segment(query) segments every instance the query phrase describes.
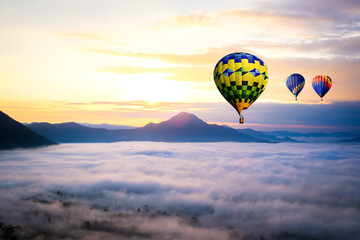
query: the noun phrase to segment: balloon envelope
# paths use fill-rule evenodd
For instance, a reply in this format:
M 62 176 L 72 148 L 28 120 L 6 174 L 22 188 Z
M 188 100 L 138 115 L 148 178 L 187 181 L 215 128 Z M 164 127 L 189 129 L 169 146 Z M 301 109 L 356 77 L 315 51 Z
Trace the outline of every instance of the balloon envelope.
M 325 75 L 318 75 L 314 77 L 312 81 L 312 85 L 315 91 L 321 98 L 321 100 L 330 89 L 332 85 L 332 81 L 330 77 Z
M 225 56 L 216 64 L 214 71 L 214 80 L 217 87 L 221 94 L 236 110 L 242 119 L 241 111 L 247 109 L 259 97 L 266 87 L 268 80 L 268 71 L 264 62 L 260 59 L 252 54 L 241 52 L 235 52 L 237 53 L 232 53 Z
M 289 76 L 286 81 L 286 85 L 290 91 L 295 97 L 296 101 L 297 99 L 297 97 L 304 87 L 305 83 L 305 79 L 301 74 L 295 73 Z

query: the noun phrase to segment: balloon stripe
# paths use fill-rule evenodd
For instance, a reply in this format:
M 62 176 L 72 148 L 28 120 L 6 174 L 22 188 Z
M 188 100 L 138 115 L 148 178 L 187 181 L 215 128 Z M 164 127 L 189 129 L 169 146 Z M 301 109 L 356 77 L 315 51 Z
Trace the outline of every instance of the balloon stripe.
M 330 89 L 332 85 L 332 81 L 330 77 L 325 75 L 318 75 L 314 77 L 312 83 L 313 88 L 318 95 L 322 98 Z
M 295 73 L 289 76 L 286 81 L 286 85 L 292 94 L 296 97 L 297 97 L 304 87 L 305 83 L 305 80 L 303 76 L 299 74 Z

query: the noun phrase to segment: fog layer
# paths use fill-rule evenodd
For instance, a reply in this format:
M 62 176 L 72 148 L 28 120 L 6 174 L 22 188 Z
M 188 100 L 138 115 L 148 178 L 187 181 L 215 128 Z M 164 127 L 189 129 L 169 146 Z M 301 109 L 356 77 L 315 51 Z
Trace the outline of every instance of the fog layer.
M 189 143 L 122 142 L 109 144 L 63 144 L 58 146 L 34 150 L 0 151 L 0 234 L 9 234 L 20 239 L 183 239 L 332 239 L 360 239 L 360 146 L 347 144 L 299 144 Z M 15 230 L 9 233 L 10 226 Z

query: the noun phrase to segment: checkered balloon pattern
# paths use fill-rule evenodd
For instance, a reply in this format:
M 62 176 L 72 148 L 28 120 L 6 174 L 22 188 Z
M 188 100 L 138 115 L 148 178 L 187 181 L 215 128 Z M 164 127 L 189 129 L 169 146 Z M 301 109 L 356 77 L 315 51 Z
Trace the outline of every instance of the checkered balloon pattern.
M 238 52 L 224 56 L 216 65 L 214 71 L 214 80 L 217 87 L 220 92 L 225 99 L 240 113 L 242 109 L 246 109 L 259 97 L 266 87 L 268 80 L 268 71 L 264 62 L 260 59 L 252 54 L 242 52 Z

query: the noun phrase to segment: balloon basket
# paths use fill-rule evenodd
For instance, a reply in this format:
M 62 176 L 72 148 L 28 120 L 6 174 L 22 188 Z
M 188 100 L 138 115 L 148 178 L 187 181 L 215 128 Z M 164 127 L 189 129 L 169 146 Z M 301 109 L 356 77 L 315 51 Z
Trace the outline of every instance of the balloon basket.
M 240 116 L 239 123 L 242 124 L 244 124 L 244 118 L 241 114 Z

